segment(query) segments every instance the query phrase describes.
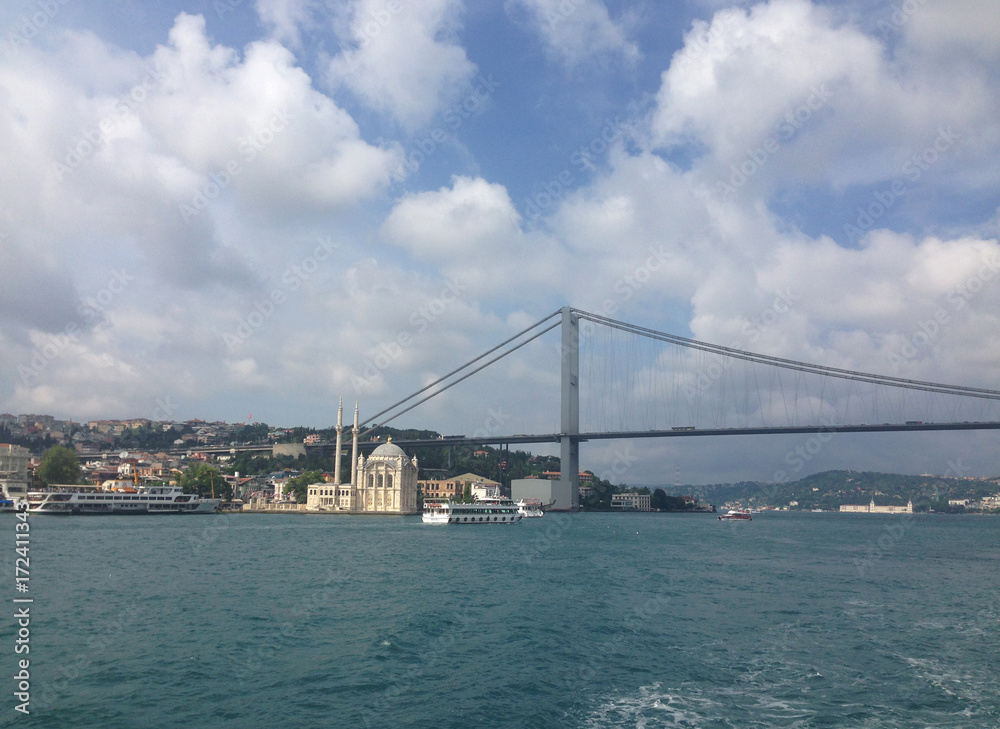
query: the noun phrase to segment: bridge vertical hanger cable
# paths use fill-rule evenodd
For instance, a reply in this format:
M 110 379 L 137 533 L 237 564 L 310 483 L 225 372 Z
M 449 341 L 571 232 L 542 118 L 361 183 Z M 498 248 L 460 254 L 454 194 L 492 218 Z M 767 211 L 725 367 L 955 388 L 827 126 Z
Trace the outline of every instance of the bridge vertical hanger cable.
M 1000 400 L 1000 390 L 977 388 L 901 378 L 877 374 L 830 367 L 745 351 L 699 341 L 646 328 L 575 309 L 580 318 L 644 336 L 730 357 L 816 374 L 824 374 L 831 377 L 855 380 L 907 389 Z

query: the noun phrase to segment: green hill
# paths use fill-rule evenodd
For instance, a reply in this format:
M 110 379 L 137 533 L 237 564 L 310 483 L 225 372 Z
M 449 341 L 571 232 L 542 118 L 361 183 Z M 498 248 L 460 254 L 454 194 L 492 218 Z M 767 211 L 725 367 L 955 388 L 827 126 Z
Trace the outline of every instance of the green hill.
M 767 507 L 809 510 L 815 509 L 836 510 L 843 504 L 868 504 L 873 498 L 878 505 L 904 505 L 912 499 L 915 511 L 954 511 L 962 509 L 948 506 L 948 499 L 977 499 L 1000 492 L 1000 479 L 965 479 L 849 471 L 826 471 L 796 481 L 781 483 L 747 482 L 698 486 L 663 486 L 664 490 L 674 495 L 691 494 L 702 500 L 718 505 L 728 502 L 739 502 L 752 507 Z

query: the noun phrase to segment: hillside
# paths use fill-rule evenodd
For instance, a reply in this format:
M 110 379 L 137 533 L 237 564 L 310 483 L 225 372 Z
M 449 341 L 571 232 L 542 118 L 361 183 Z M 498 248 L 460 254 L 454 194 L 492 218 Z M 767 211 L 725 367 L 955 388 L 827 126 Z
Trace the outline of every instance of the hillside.
M 843 504 L 868 504 L 873 498 L 878 505 L 904 505 L 912 499 L 916 511 L 949 511 L 948 499 L 977 499 L 1000 492 L 999 479 L 965 479 L 849 471 L 826 471 L 792 482 L 778 483 L 746 482 L 697 486 L 662 486 L 667 493 L 676 495 L 691 494 L 703 501 L 715 504 L 738 502 L 754 507 L 784 507 L 807 510 L 815 509 L 836 510 Z

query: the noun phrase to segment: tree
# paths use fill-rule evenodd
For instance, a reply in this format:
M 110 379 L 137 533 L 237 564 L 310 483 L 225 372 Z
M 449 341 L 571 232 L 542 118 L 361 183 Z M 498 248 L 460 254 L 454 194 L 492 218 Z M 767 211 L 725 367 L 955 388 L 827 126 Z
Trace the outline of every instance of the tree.
M 80 479 L 80 469 L 78 456 L 73 449 L 57 445 L 50 448 L 43 453 L 37 475 L 44 485 L 55 484 L 76 484 Z
M 194 493 L 204 497 L 209 497 L 213 496 L 228 499 L 232 497 L 232 488 L 223 478 L 217 469 L 205 463 L 196 462 L 189 465 L 187 470 L 180 477 L 180 485 L 184 493 Z
M 656 488 L 651 495 L 650 503 L 650 507 L 655 510 L 665 510 L 667 506 L 667 502 L 666 500 L 667 496 L 665 492 L 662 488 Z
M 308 486 L 323 481 L 323 472 L 316 470 L 311 470 L 303 473 L 299 476 L 289 479 L 286 485 L 288 493 L 293 494 L 297 503 L 306 503 L 308 494 Z

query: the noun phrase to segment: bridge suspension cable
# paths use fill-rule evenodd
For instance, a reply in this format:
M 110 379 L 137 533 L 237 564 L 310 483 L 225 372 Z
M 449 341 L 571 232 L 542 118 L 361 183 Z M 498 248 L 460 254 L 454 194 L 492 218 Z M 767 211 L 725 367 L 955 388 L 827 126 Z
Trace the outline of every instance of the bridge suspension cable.
M 572 310 L 582 319 L 641 336 L 727 357 L 803 372 L 906 389 L 994 400 L 1000 400 L 1000 390 L 977 388 L 914 380 L 836 368 L 739 350 L 653 330 L 577 309 Z
M 362 427 L 367 425 L 386 413 L 390 413 L 425 392 L 445 381 L 534 330 L 560 314 L 562 310 L 557 310 L 499 344 L 406 397 L 365 420 Z M 517 350 L 560 325 L 562 321 L 558 321 L 541 330 L 481 365 L 442 387 L 425 397 L 361 432 L 359 437 L 370 433 L 378 427 L 391 421 L 466 379 Z

